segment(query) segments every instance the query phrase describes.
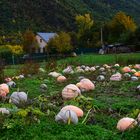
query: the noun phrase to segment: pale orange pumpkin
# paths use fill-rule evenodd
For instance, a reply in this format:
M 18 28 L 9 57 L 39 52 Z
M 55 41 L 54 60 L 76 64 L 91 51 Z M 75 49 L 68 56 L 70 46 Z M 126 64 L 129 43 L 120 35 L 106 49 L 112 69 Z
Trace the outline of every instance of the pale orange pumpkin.
M 64 107 L 61 109 L 61 111 L 66 110 L 70 110 L 74 111 L 77 115 L 78 117 L 82 117 L 83 115 L 83 111 L 79 108 L 75 106 L 71 105 L 68 105 Z
M 88 79 L 85 78 L 83 79 L 78 83 L 75 85 L 82 91 L 87 91 L 94 90 L 95 89 L 95 85 Z
M 133 74 L 136 75 L 134 76 L 140 77 L 140 71 L 137 72 Z
M 131 72 L 131 69 L 128 67 L 124 67 L 122 70 L 124 73 Z
M 125 117 L 127 118 L 123 118 L 119 120 L 117 124 L 117 128 L 118 130 L 123 132 L 124 131 L 129 129 L 132 128 L 137 125 L 137 121 L 132 118 L 131 118 Z
M 57 82 L 61 83 L 66 81 L 67 80 L 65 76 L 60 76 L 57 78 Z
M 2 96 L 6 96 L 9 92 L 9 88 L 7 84 L 1 84 L 0 87 L 0 95 Z
M 140 69 L 140 64 L 136 64 L 134 67 L 134 68 L 139 69 Z
M 68 100 L 68 99 L 72 99 L 78 96 L 79 95 L 81 95 L 81 91 L 80 90 L 77 86 L 73 84 L 70 84 L 66 86 L 62 91 L 62 95 L 63 99 Z

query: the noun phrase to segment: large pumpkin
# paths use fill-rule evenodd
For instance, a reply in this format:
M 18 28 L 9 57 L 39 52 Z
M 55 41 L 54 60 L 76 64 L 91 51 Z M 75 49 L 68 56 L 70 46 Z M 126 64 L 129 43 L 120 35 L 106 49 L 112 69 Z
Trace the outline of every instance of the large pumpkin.
M 78 117 L 82 117 L 83 115 L 83 111 L 79 108 L 75 106 L 71 105 L 68 105 L 64 107 L 61 109 L 61 111 L 66 110 L 70 110 L 74 111 L 77 115 Z
M 129 67 L 125 67 L 121 70 L 125 73 L 131 72 L 131 69 Z
M 123 132 L 124 131 L 129 129 L 132 128 L 137 125 L 137 121 L 136 121 L 132 118 L 131 118 L 125 117 L 127 118 L 123 118 L 118 121 L 117 125 L 117 129 Z
M 62 91 L 62 95 L 63 99 L 67 99 L 65 100 L 69 99 L 72 99 L 78 96 L 79 95 L 81 95 L 81 91 L 80 90 L 77 86 L 73 84 L 70 84 L 66 86 Z
M 123 76 L 119 73 L 117 73 L 113 75 L 110 77 L 111 82 L 112 81 L 121 81 L 122 77 Z
M 7 84 L 1 84 L 0 87 L 0 96 L 6 96 L 9 92 L 9 88 Z
M 55 121 L 59 122 L 68 123 L 68 125 L 71 121 L 73 124 L 77 124 L 78 122 L 78 118 L 75 112 L 71 110 L 62 110 L 56 115 L 55 120 Z
M 16 106 L 22 105 L 27 102 L 27 94 L 24 92 L 13 92 L 11 96 L 10 95 L 10 100 L 13 104 L 18 105 Z
M 78 83 L 76 85 L 82 92 L 87 91 L 94 90 L 95 89 L 95 85 L 88 79 L 85 78 L 83 79 Z

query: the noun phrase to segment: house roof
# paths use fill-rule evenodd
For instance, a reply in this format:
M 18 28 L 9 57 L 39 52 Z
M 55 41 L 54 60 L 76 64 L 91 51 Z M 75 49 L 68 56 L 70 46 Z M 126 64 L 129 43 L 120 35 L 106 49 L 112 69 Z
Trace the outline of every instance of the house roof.
M 48 40 L 52 38 L 57 34 L 55 33 L 44 33 L 38 32 L 37 35 L 38 35 L 46 42 L 50 41 Z

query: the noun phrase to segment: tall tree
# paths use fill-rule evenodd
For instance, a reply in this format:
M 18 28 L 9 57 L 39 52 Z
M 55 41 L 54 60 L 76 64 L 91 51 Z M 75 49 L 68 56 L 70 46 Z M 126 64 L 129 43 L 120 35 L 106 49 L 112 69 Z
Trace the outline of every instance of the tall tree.
M 23 48 L 25 52 L 30 53 L 32 52 L 32 48 L 35 48 L 37 46 L 37 42 L 35 36 L 35 34 L 30 30 L 26 30 L 24 34 L 23 35 Z
M 105 27 L 105 29 L 104 36 L 108 36 L 108 42 L 119 42 L 117 41 L 125 42 L 125 41 L 131 33 L 135 32 L 136 28 L 137 28 L 135 23 L 131 17 L 127 15 L 123 12 L 118 12 L 114 17 L 111 22 L 108 23 Z

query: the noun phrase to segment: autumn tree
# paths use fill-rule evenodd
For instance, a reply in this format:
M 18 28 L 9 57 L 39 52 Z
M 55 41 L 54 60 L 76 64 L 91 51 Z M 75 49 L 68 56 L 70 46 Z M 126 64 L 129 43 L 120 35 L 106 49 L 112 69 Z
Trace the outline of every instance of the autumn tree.
M 131 33 L 135 32 L 136 28 L 136 25 L 132 18 L 124 13 L 125 12 L 118 12 L 114 17 L 111 22 L 109 22 L 106 26 L 105 24 L 105 29 L 104 36 L 108 36 L 108 41 L 111 42 L 115 42 L 119 41 L 123 42 L 124 41 L 128 38 Z
M 75 19 L 76 19 L 77 27 L 78 25 L 78 37 L 82 36 L 85 32 L 85 31 L 90 30 L 94 23 L 93 19 L 91 18 L 90 14 L 86 14 L 84 15 L 77 15 Z
M 69 34 L 64 32 L 61 32 L 53 38 L 51 39 L 50 40 L 47 45 L 48 46 L 46 46 L 48 50 L 50 48 L 55 50 L 60 53 L 65 53 L 71 50 L 72 50 L 71 39 L 70 35 Z
M 77 42 L 78 40 L 78 46 L 83 47 L 92 47 L 96 46 L 92 44 L 97 44 L 95 43 L 96 41 L 97 40 L 95 36 L 96 34 L 97 36 L 98 39 L 98 37 L 97 33 L 98 34 L 94 29 L 94 21 L 90 15 L 91 14 L 87 14 L 83 15 L 77 15 L 76 18 L 76 22 L 78 27 L 77 40 L 78 38 Z
M 30 53 L 32 52 L 32 49 L 38 46 L 35 36 L 35 34 L 30 30 L 26 30 L 24 34 L 23 35 L 23 48 L 25 52 Z

